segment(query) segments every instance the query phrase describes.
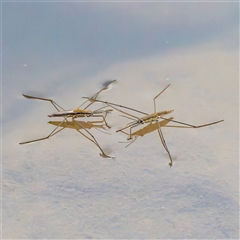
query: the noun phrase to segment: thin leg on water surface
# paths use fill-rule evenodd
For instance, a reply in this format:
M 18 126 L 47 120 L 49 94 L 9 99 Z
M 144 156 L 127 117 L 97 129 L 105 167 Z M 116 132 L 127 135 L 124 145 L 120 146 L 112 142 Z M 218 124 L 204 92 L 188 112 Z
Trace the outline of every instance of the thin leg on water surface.
M 138 119 L 139 121 L 140 118 L 134 115 L 128 113 L 115 107 L 110 104 L 106 104 L 110 107 L 111 107 L 116 110 L 122 113 L 134 118 L 134 119 Z
M 136 122 L 136 123 L 129 124 L 126 126 L 122 128 L 117 130 L 116 132 L 122 132 L 128 135 L 129 135 L 128 140 L 132 139 L 131 136 L 131 128 L 138 126 L 140 123 Z M 130 128 L 130 134 L 125 133 L 123 130 L 128 128 L 129 128 Z
M 160 95 L 161 94 L 170 86 L 170 84 L 162 90 L 159 94 L 155 96 L 153 100 L 154 102 L 154 113 L 156 113 L 156 101 L 155 103 L 157 97 L 158 98 Z
M 138 135 L 136 135 L 132 141 L 127 145 L 126 144 L 126 148 L 136 141 L 138 137 Z
M 113 158 L 115 157 L 108 156 L 103 150 L 100 146 L 99 144 L 93 135 L 81 124 L 73 119 L 73 121 L 74 121 L 79 125 L 80 125 L 82 129 L 86 131 L 92 138 L 92 139 L 85 134 L 83 133 L 77 129 L 76 130 L 86 138 L 92 142 L 100 149 L 101 153 L 99 155 L 105 158 Z
M 107 124 L 106 117 L 107 116 L 99 115 L 94 115 L 90 117 L 101 117 L 102 119 L 102 121 L 93 121 L 93 123 L 103 123 L 104 122 L 107 128 L 112 128 Z
M 131 140 L 132 138 L 132 128 L 136 127 L 141 124 L 139 123 L 135 123 L 134 125 L 130 127 L 128 140 Z
M 94 103 L 94 101 L 98 96 L 101 92 L 108 89 L 109 85 L 116 81 L 117 80 L 112 80 L 114 81 L 111 81 L 103 88 L 96 93 L 90 98 L 81 104 L 78 108 L 79 108 L 87 102 L 90 101 L 90 102 L 84 109 L 84 110 L 88 108 L 88 107 Z
M 113 109 L 113 106 L 117 106 L 123 108 L 133 111 L 140 113 L 144 115 L 148 115 L 147 113 L 140 111 L 136 109 L 121 105 L 105 101 L 100 100 L 92 99 L 88 97 L 84 97 L 82 98 L 87 99 L 91 101 L 91 100 L 97 102 L 99 102 L 107 104 L 107 105 L 112 107 Z M 119 111 L 121 110 L 117 109 L 115 109 Z M 130 115 L 129 113 L 128 115 Z
M 130 135 L 129 139 L 131 139 L 131 128 L 138 126 L 140 123 L 136 122 L 132 122 L 134 123 L 126 124 L 128 125 L 122 128 L 117 130 L 116 132 L 119 132 L 125 129 L 130 128 Z M 136 121 L 139 120 L 141 120 L 139 117 L 135 116 L 124 111 L 110 105 L 109 106 L 118 111 L 127 115 L 136 119 Z
M 168 120 L 172 122 L 173 122 L 187 126 L 191 128 L 199 128 L 204 127 L 215 124 L 219 123 L 225 120 L 221 120 L 205 124 L 196 126 L 191 124 L 186 123 L 174 120 Z M 159 117 L 162 119 L 167 120 L 167 119 L 163 117 Z
M 21 144 L 26 144 L 38 141 L 44 140 L 49 138 L 55 135 L 64 129 L 66 127 L 62 127 L 61 129 L 57 130 L 60 126 L 61 127 L 62 123 L 66 120 L 65 119 L 55 128 L 54 129 L 47 137 L 37 139 L 23 142 L 19 143 L 19 144 L 23 145 Z
M 111 134 L 103 131 L 98 128 L 93 128 L 100 132 L 108 135 L 112 135 Z M 103 128 L 103 129 L 107 130 L 104 128 Z
M 159 128 L 158 129 L 158 133 L 161 140 L 163 146 L 167 152 L 169 156 L 170 160 L 169 165 L 171 167 L 173 163 L 172 158 L 167 146 L 163 135 L 161 129 L 161 128 L 160 124 L 157 120 Z
M 23 94 L 22 95 L 26 98 L 30 99 L 34 99 L 46 101 L 52 102 L 50 103 L 58 110 L 56 111 L 60 111 L 59 108 L 60 108 L 64 111 L 66 110 L 64 109 L 58 104 L 51 99 L 38 97 L 31 96 Z

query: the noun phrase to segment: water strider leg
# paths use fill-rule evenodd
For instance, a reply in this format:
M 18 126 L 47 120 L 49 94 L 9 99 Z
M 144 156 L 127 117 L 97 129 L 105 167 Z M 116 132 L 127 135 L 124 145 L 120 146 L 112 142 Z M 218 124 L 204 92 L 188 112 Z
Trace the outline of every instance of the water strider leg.
M 83 103 L 77 108 L 79 108 L 87 102 L 90 101 L 90 102 L 84 109 L 84 110 L 88 108 L 88 107 L 94 103 L 94 101 L 102 91 L 107 90 L 107 89 L 109 86 L 111 84 L 117 80 L 112 80 L 114 81 L 111 81 L 103 88 L 96 93 L 90 98 Z
M 55 135 L 64 129 L 66 127 L 63 127 L 57 131 L 56 131 L 60 126 L 61 128 L 62 123 L 66 120 L 65 119 L 55 128 L 54 129 L 47 137 L 46 137 L 33 140 L 19 143 L 19 144 L 23 145 L 21 144 L 27 144 L 33 142 L 44 140 L 49 138 Z
M 169 156 L 170 160 L 169 165 L 171 167 L 173 163 L 171 155 L 166 144 L 164 137 L 162 133 L 161 128 L 159 121 L 157 121 L 158 123 L 159 128 L 158 129 L 158 133 L 161 140 L 163 146 L 167 152 Z
M 100 123 L 104 122 L 107 128 L 111 128 L 107 123 L 106 118 L 106 114 L 105 116 L 101 115 L 93 115 L 89 117 L 101 117 L 102 119 L 102 121 L 95 121 L 92 123 Z
M 112 106 L 117 106 L 123 108 L 133 111 L 140 113 L 144 115 L 148 115 L 147 113 L 140 111 L 136 109 L 121 105 L 105 101 L 93 99 L 86 97 L 82 97 L 85 99 L 87 99 L 91 101 L 91 100 L 95 102 L 99 102 L 107 104 L 107 105 L 113 107 L 111 108 L 115 108 Z M 133 115 L 128 114 L 129 113 L 123 112 L 131 116 Z M 117 109 L 115 110 L 119 111 L 121 110 Z
M 131 140 L 132 138 L 132 128 L 136 127 L 141 124 L 137 122 L 138 123 L 136 123 L 130 127 L 129 134 L 129 138 L 128 136 L 127 140 Z
M 66 110 L 64 109 L 59 105 L 51 99 L 38 97 L 31 96 L 23 94 L 22 95 L 26 98 L 31 99 L 35 99 L 40 100 L 47 101 L 51 102 L 53 106 L 58 110 L 56 111 L 60 111 L 59 108 L 60 108 L 64 111 Z
M 190 128 L 199 128 L 204 127 L 215 124 L 219 123 L 225 120 L 221 120 L 205 124 L 196 126 L 191 124 L 186 123 L 174 120 L 169 120 L 169 121 L 184 125 L 189 127 Z M 159 117 L 162 119 L 167 120 L 167 119 L 163 117 Z
M 98 154 L 101 156 L 105 158 L 115 158 L 110 156 L 109 156 L 106 154 L 105 153 L 102 148 L 101 148 L 99 144 L 93 135 L 82 125 L 78 122 L 73 119 L 71 119 L 81 126 L 81 128 L 87 132 L 92 138 L 92 139 L 85 134 L 80 131 L 77 128 L 76 130 L 85 137 L 92 142 L 99 148 L 102 153 Z
M 153 100 L 154 102 L 154 113 L 156 113 L 156 101 L 155 103 L 157 97 L 158 98 L 160 95 L 162 93 L 170 86 L 170 84 L 162 90 L 159 94 L 155 96 Z

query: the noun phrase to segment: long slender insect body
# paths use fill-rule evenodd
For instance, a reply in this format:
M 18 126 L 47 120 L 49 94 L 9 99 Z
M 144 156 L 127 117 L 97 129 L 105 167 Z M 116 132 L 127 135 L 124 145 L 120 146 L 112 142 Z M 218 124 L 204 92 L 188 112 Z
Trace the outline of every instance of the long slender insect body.
M 162 111 L 151 114 L 148 115 L 141 118 L 142 122 L 140 123 L 144 122 L 142 123 L 148 123 L 157 121 L 159 118 L 170 113 L 174 111 L 175 110 L 170 110 L 168 111 Z
M 89 117 L 97 115 L 95 114 L 100 114 L 107 113 L 111 111 L 112 111 L 112 109 L 102 110 L 98 109 L 93 111 L 91 110 L 89 110 L 77 108 L 78 109 L 63 111 L 61 111 L 48 115 L 48 117 L 67 117 L 65 118 L 71 117 L 75 118 L 82 117 Z
M 92 115 L 92 111 L 90 110 L 74 109 L 75 110 L 61 111 L 48 115 L 50 117 L 72 117 L 76 116 L 81 117 L 90 116 Z

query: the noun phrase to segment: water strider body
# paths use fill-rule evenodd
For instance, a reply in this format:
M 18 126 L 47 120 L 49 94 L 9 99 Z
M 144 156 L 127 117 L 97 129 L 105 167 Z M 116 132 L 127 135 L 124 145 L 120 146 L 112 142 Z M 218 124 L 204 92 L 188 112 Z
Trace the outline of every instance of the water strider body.
M 110 128 L 106 120 L 106 116 L 112 109 L 101 110 L 107 107 L 106 106 L 92 111 L 93 110 L 86 109 L 95 102 L 91 101 L 84 109 L 79 108 L 84 104 L 87 103 L 89 100 L 86 101 L 77 108 L 72 110 L 66 110 L 64 109 L 58 104 L 51 99 L 31 96 L 23 94 L 22 94 L 25 98 L 32 99 L 41 100 L 50 102 L 54 106 L 57 111 L 58 112 L 48 115 L 48 116 L 52 118 L 59 117 L 63 117 L 63 119 L 47 137 L 45 137 L 29 141 L 19 143 L 21 144 L 25 144 L 43 140 L 47 139 L 58 133 L 62 130 L 65 129 L 64 124 L 69 123 L 68 117 L 69 118 L 71 118 L 73 123 L 79 125 L 79 128 L 80 129 L 74 128 L 81 134 L 96 145 L 100 150 L 101 152 L 99 156 L 113 158 L 105 154 L 105 153 L 95 138 L 81 123 L 81 122 L 75 120 L 76 118 L 89 117 L 99 117 L 103 119 L 100 121 L 92 121 L 92 123 L 102 123 L 104 122 L 106 127 Z M 93 95 L 91 99 L 96 99 L 100 92 L 107 89 L 111 83 L 115 82 L 117 80 L 113 80 L 113 81 L 108 82 L 104 88 L 103 88 L 95 94 Z M 85 130 L 86 134 L 80 131 L 79 129 Z
M 72 119 L 86 117 L 100 117 L 104 120 L 98 122 L 105 122 L 106 127 L 110 128 L 110 126 L 108 125 L 104 115 L 102 114 L 106 114 L 112 111 L 112 109 L 102 110 L 98 109 L 93 111 L 91 110 L 76 108 L 78 109 L 71 110 L 61 111 L 48 115 L 48 117 L 63 117 L 67 118 L 71 117 Z
M 138 119 L 140 120 L 137 120 L 137 122 L 142 124 L 147 123 L 151 123 L 156 121 L 161 117 L 170 113 L 174 111 L 175 110 L 171 110 L 167 111 L 164 111 L 158 112 L 151 114 L 148 115 L 141 118 Z

